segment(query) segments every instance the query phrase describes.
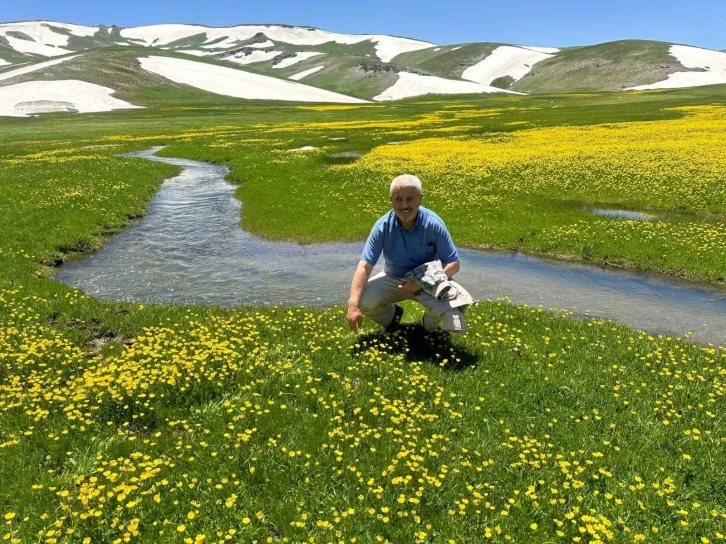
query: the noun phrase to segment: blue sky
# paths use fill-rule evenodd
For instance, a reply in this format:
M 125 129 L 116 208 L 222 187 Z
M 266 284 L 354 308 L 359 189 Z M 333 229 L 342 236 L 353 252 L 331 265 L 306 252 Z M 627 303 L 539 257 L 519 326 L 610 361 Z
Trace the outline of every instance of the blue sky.
M 124 27 L 173 22 L 225 26 L 249 23 L 278 23 L 315 26 L 333 32 L 394 34 L 444 44 L 475 41 L 489 41 L 548 46 L 581 45 L 628 38 L 652 39 L 726 50 L 726 33 L 723 29 L 726 18 L 726 0 L 599 1 L 470 0 L 432 1 L 410 0 L 370 0 L 354 2 L 343 0 L 216 0 L 204 2 L 185 0 L 128 0 L 119 2 L 91 0 L 6 0 L 0 6 L 0 21 L 44 19 L 88 25 L 113 24 Z

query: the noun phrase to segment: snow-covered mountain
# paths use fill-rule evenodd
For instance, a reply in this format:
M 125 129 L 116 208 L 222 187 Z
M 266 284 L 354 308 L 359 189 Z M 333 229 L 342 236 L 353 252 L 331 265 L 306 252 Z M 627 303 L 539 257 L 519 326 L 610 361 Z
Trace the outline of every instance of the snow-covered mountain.
M 39 109 L 38 102 L 55 103 L 47 108 L 87 110 L 82 98 L 60 100 L 44 95 L 42 81 L 74 81 L 88 84 L 67 86 L 101 96 L 117 91 L 122 95 L 141 85 L 157 84 L 239 98 L 295 101 L 356 102 L 375 100 L 395 100 L 429 94 L 587 92 L 659 89 L 726 83 L 726 53 L 684 45 L 640 40 L 629 40 L 577 47 L 560 48 L 486 42 L 439 45 L 409 38 L 372 34 L 341 34 L 310 27 L 282 25 L 244 25 L 220 27 L 180 24 L 166 24 L 127 28 L 101 25 L 92 27 L 48 21 L 0 23 L 0 99 L 5 101 L 0 113 L 14 111 L 20 116 Z M 123 107 L 124 101 L 98 100 L 104 107 Z M 32 87 L 35 100 L 28 105 L 21 95 Z M 56 95 L 60 87 L 48 85 Z M 39 82 L 29 86 L 18 86 L 30 82 Z M 91 92 L 89 85 L 100 87 Z
M 354 35 L 329 32 L 315 28 L 280 25 L 241 25 L 230 27 L 209 27 L 198 25 L 176 24 L 165 24 L 126 28 L 101 26 L 91 27 L 46 21 L 29 21 L 0 24 L 0 43 L 4 43 L 17 53 L 54 57 L 85 49 L 107 45 L 140 45 L 171 50 L 192 51 L 196 54 L 209 55 L 257 42 L 258 36 L 264 36 L 269 39 L 255 47 L 270 47 L 278 42 L 300 46 L 308 46 L 326 44 L 353 45 L 368 42 L 373 46 L 376 56 L 385 63 L 400 53 L 431 47 L 431 43 L 412 39 L 383 35 Z

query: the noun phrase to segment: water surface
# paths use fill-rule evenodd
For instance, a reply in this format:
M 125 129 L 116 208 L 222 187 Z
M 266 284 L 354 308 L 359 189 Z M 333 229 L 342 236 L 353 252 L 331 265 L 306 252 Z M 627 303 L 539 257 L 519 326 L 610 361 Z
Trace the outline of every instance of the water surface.
M 327 160 L 328 164 L 344 164 L 351 163 L 356 161 L 360 158 L 364 156 L 365 152 L 354 150 L 347 151 L 337 152 L 327 155 Z
M 642 221 L 651 221 L 655 219 L 655 216 L 641 212 L 615 209 L 610 209 L 596 208 L 589 211 L 594 215 L 618 219 Z
M 157 148 L 130 155 L 184 167 L 179 176 L 166 180 L 150 204 L 147 214 L 130 228 L 112 238 L 101 251 L 61 266 L 55 278 L 99 298 L 143 302 L 232 305 L 306 305 L 319 307 L 346 303 L 350 282 L 364 243 L 317 244 L 303 246 L 291 243 L 265 241 L 239 228 L 241 203 L 232 195 L 237 187 L 223 180 L 228 170 L 222 166 L 189 160 L 154 157 Z M 462 271 L 456 277 L 477 299 L 508 297 L 512 302 L 548 308 L 564 308 L 579 313 L 608 318 L 654 333 L 681 335 L 692 330 L 694 340 L 726 345 L 726 290 L 694 286 L 651 275 L 603 269 L 580 264 L 546 260 L 520 254 L 461 250 Z

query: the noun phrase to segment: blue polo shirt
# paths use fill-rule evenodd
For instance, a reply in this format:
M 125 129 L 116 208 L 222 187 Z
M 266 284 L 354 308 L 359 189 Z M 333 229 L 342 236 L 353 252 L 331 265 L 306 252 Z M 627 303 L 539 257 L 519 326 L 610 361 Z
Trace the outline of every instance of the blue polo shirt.
M 414 227 L 408 231 L 404 230 L 394 211 L 390 210 L 375 223 L 366 242 L 361 259 L 374 266 L 383 252 L 386 272 L 392 276 L 403 277 L 411 270 L 424 263 L 439 259 L 443 265 L 460 260 L 458 252 L 442 219 L 435 213 L 422 206 L 419 209 Z

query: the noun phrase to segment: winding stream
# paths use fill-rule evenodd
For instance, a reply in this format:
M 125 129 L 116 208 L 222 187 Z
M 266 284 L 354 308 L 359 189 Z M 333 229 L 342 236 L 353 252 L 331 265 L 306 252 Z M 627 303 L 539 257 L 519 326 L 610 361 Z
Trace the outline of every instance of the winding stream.
M 164 182 L 142 220 L 110 240 L 99 252 L 61 266 L 54 278 L 102 299 L 169 303 L 231 305 L 293 305 L 325 306 L 346 303 L 351 278 L 362 248 L 363 242 L 308 245 L 265 241 L 239 228 L 241 203 L 234 197 L 236 186 L 224 181 L 227 167 L 189 160 L 155 157 L 159 147 L 128 155 L 184 167 L 181 174 Z M 679 336 L 690 331 L 694 341 L 726 345 L 726 290 L 688 285 L 652 275 L 608 270 L 581 264 L 544 260 L 520 254 L 461 250 L 462 271 L 456 277 L 478 299 L 505 297 L 516 303 L 571 310 L 578 314 L 609 318 L 649 332 Z

